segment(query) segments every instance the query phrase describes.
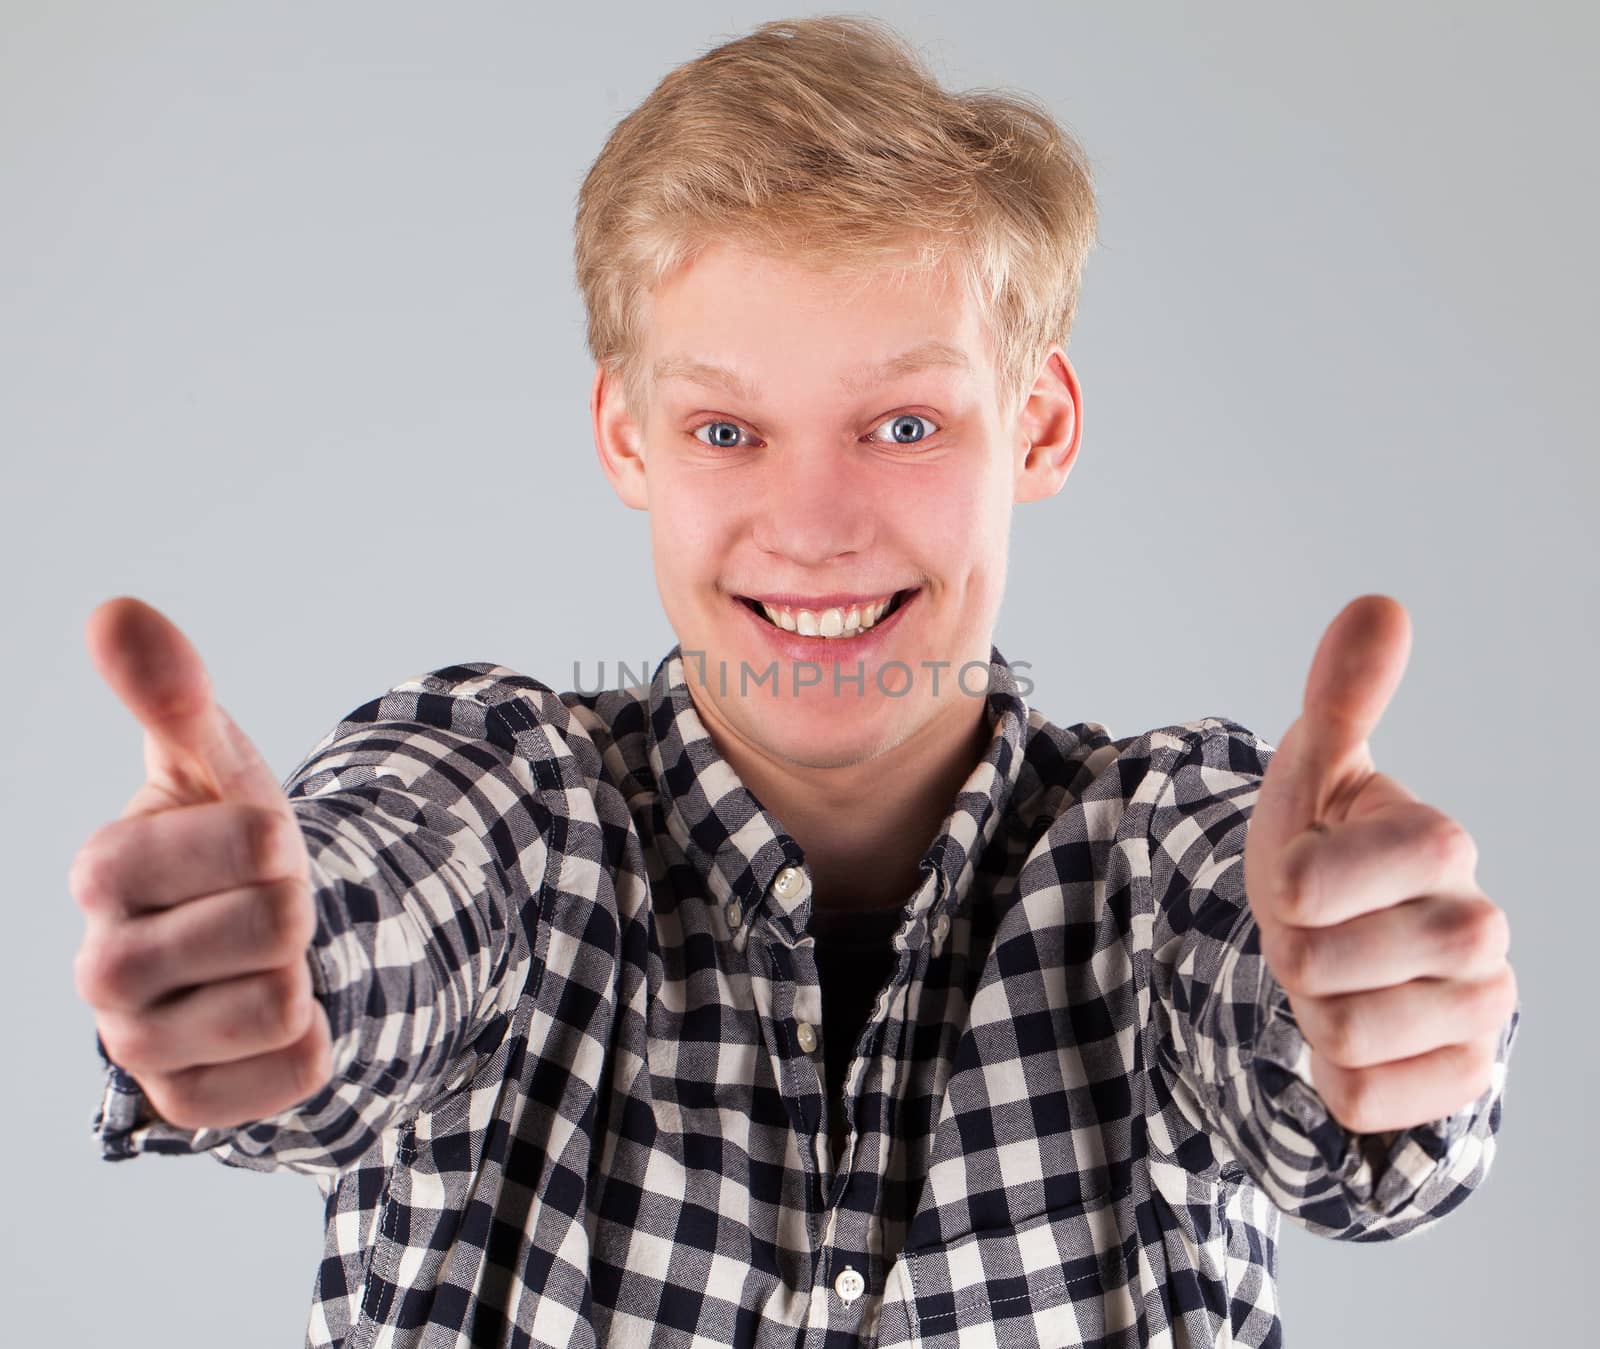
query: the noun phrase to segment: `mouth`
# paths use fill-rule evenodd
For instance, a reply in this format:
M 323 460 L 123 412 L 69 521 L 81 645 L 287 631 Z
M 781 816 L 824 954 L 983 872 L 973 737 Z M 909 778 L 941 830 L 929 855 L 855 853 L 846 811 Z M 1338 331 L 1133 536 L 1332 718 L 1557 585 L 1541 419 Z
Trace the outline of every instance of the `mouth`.
M 885 624 L 920 592 L 920 586 L 895 591 L 881 613 L 875 612 L 875 606 L 854 606 L 816 611 L 790 608 L 770 609 L 759 601 L 745 596 L 735 596 L 738 602 L 748 609 L 764 624 L 791 637 L 818 644 L 847 641 L 870 634 Z

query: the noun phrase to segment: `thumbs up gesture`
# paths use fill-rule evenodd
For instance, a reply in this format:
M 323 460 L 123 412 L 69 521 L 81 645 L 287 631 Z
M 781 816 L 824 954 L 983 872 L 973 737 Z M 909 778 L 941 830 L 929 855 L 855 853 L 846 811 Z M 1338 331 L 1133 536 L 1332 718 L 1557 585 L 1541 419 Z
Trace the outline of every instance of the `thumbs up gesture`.
M 1367 742 L 1403 676 L 1410 648 L 1410 622 L 1404 607 L 1383 595 L 1366 595 L 1349 603 L 1327 628 L 1314 655 L 1301 711 L 1269 762 L 1246 833 L 1245 887 L 1267 965 L 1285 991 L 1310 1052 L 1313 1085 L 1334 1117 L 1357 1134 L 1396 1131 L 1443 1117 L 1467 1105 L 1488 1087 L 1500 1030 L 1517 1004 L 1516 982 L 1507 958 L 1509 930 L 1505 915 L 1476 884 L 1477 847 L 1465 828 L 1375 768 Z
M 268 1117 L 305 1099 L 330 1080 L 332 1059 L 330 1023 L 313 994 L 307 952 L 317 926 L 309 859 L 292 806 L 262 756 L 215 701 L 200 657 L 178 629 L 153 608 L 127 596 L 106 602 L 91 614 L 85 631 L 90 654 L 100 674 L 144 729 L 145 780 L 116 820 L 93 832 L 70 867 L 69 886 L 88 921 L 73 967 L 77 992 L 93 1007 L 100 1038 L 111 1060 L 134 1077 L 161 1118 L 182 1128 L 225 1127 Z

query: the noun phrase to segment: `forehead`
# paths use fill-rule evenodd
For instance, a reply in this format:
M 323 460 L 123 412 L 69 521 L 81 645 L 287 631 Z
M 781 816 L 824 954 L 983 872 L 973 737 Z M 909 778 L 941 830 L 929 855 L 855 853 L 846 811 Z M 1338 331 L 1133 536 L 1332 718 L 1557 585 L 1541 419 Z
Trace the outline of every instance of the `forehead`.
M 929 368 L 948 367 L 967 372 L 972 371 L 972 360 L 963 348 L 939 339 L 932 339 L 878 362 L 844 370 L 838 381 L 841 391 L 847 394 L 858 394 L 868 391 L 875 385 Z M 674 351 L 656 358 L 651 368 L 652 383 L 660 383 L 675 379 L 691 381 L 709 387 L 721 388 L 754 402 L 763 396 L 754 381 L 734 368 Z
M 753 399 L 761 396 L 757 371 L 775 370 L 789 376 L 830 371 L 842 392 L 851 393 L 921 370 L 940 367 L 965 378 L 980 375 L 988 350 L 975 305 L 953 272 L 945 268 L 915 272 L 899 266 L 850 276 L 833 273 L 788 259 L 717 245 L 661 284 L 650 297 L 646 367 L 651 384 L 691 381 Z

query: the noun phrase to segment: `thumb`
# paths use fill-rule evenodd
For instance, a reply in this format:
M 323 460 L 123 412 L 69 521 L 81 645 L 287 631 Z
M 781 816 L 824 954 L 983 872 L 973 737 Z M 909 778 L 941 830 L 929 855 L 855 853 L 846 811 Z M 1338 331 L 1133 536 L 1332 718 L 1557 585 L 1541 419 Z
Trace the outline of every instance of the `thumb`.
M 209 676 L 195 648 L 174 624 L 154 608 L 132 597 L 117 597 L 92 611 L 84 634 L 96 670 L 145 730 L 146 783 L 124 814 L 211 800 L 239 801 L 282 810 L 287 801 L 270 766 L 227 713 L 215 702 Z
M 1303 828 L 1329 817 L 1342 819 L 1343 807 L 1375 770 L 1368 743 L 1403 678 L 1411 645 L 1411 627 L 1406 608 L 1387 596 L 1372 594 L 1358 597 L 1345 606 L 1325 630 L 1312 661 L 1305 689 L 1301 714 L 1293 727 L 1293 749 L 1287 763 L 1298 825 Z
M 1301 714 L 1285 733 L 1266 771 L 1249 825 L 1246 853 L 1246 886 L 1260 896 L 1271 894 L 1292 843 L 1315 826 L 1343 821 L 1353 800 L 1376 772 L 1368 742 L 1403 677 L 1411 644 L 1410 618 L 1402 605 L 1387 596 L 1369 593 L 1352 601 L 1330 622 L 1317 647 L 1306 683 Z

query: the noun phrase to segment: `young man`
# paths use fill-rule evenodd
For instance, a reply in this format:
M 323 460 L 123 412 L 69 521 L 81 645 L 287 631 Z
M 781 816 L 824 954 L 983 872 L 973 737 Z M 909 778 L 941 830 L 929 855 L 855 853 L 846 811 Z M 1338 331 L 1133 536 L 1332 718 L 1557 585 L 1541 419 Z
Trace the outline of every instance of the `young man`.
M 1016 671 L 989 642 L 1003 590 L 1011 507 L 1058 492 L 1081 443 L 1082 395 L 1064 347 L 1095 216 L 1080 152 L 1043 111 L 1014 99 L 946 94 L 887 29 L 860 19 L 772 23 L 677 70 L 612 134 L 579 199 L 578 271 L 590 317 L 595 438 L 604 470 L 625 504 L 648 512 L 659 593 L 679 641 L 644 687 L 565 694 L 491 662 L 447 666 L 397 685 L 341 720 L 282 787 L 212 697 L 200 659 L 173 626 L 137 600 L 102 605 L 88 631 L 97 666 L 147 729 L 148 785 L 80 852 L 72 888 L 90 916 L 77 981 L 95 1010 L 109 1080 L 97 1127 L 107 1157 L 204 1151 L 231 1165 L 313 1173 L 326 1195 L 327 1237 L 307 1336 L 310 1345 L 1273 1344 L 1281 1338 L 1273 1280 L 1279 1213 L 1336 1238 L 1398 1237 L 1444 1215 L 1487 1175 L 1517 1013 L 1504 916 L 1474 883 L 1474 848 L 1461 827 L 1373 768 L 1366 741 L 1404 672 L 1410 630 L 1393 600 L 1363 596 L 1334 619 L 1313 659 L 1302 714 L 1276 748 L 1216 717 L 1115 740 L 1094 722 L 1061 728 L 1027 705 Z

